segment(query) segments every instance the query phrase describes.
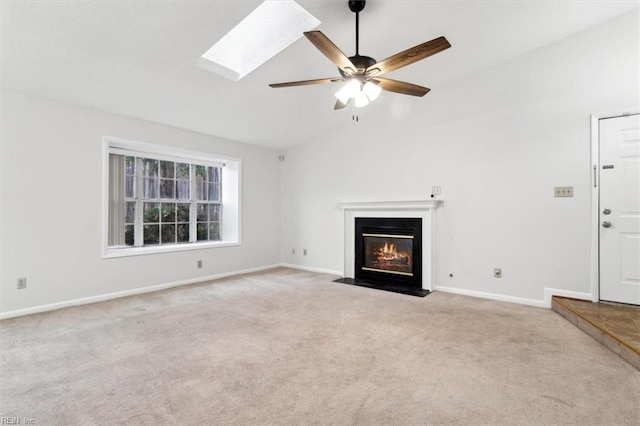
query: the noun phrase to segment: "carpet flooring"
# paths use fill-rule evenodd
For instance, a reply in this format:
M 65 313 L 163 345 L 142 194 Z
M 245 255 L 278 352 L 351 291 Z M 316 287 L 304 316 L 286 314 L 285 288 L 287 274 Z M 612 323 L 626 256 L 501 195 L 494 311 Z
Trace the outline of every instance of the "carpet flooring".
M 549 310 L 437 292 L 421 298 L 331 282 L 337 277 L 282 268 L 264 272 L 9 320 L 0 321 L 0 415 L 32 419 L 37 425 L 282 424 L 508 424 L 640 425 L 640 372 L 557 314 Z

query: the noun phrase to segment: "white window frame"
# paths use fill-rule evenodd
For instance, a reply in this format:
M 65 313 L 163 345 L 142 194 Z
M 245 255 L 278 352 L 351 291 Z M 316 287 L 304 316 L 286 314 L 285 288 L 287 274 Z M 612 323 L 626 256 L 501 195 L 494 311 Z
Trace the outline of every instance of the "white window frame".
M 241 159 L 229 157 L 129 140 L 110 136 L 103 136 L 103 204 L 102 208 L 103 226 L 103 258 L 111 258 L 213 248 L 235 246 L 241 245 L 241 205 Z M 210 164 L 221 163 L 225 165 L 221 170 L 221 202 L 222 206 L 221 229 L 222 241 L 207 241 L 135 247 L 109 247 L 109 174 L 110 170 L 109 159 L 109 154 L 127 154 L 139 157 L 164 158 L 174 161 L 181 161 L 187 163 Z M 196 215 L 195 209 L 191 208 L 191 216 Z M 137 212 L 143 211 L 138 207 Z M 191 191 L 192 197 L 195 192 Z

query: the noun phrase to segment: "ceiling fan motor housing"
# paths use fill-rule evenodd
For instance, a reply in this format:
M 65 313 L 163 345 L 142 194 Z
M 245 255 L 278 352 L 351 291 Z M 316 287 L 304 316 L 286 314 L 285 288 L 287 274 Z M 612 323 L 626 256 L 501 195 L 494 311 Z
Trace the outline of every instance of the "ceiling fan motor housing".
M 357 69 L 355 75 L 361 74 L 363 75 L 365 70 L 372 65 L 378 62 L 373 58 L 366 56 L 359 55 L 355 55 L 348 58 Z M 338 68 L 339 72 L 343 78 L 352 77 L 339 68 Z

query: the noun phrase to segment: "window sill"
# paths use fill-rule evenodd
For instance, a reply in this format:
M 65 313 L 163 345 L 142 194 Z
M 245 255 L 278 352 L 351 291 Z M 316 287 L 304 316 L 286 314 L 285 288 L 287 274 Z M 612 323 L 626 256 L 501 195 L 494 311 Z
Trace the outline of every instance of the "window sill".
M 155 246 L 141 247 L 119 248 L 107 248 L 103 254 L 103 259 L 116 258 L 134 256 L 176 252 L 185 251 L 206 249 L 222 247 L 240 246 L 242 244 L 238 241 L 220 241 L 218 242 L 196 243 L 192 243 L 168 246 Z

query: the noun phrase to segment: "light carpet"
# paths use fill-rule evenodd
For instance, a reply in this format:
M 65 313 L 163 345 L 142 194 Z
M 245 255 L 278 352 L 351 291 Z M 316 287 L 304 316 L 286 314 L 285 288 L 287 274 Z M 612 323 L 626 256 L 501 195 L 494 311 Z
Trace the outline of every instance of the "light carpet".
M 334 283 L 332 276 L 281 268 L 263 272 L 0 322 L 1 366 L 0 415 L 33 419 L 37 425 L 252 424 L 525 424 L 640 425 L 640 372 L 550 310 L 436 292 L 423 298 Z

